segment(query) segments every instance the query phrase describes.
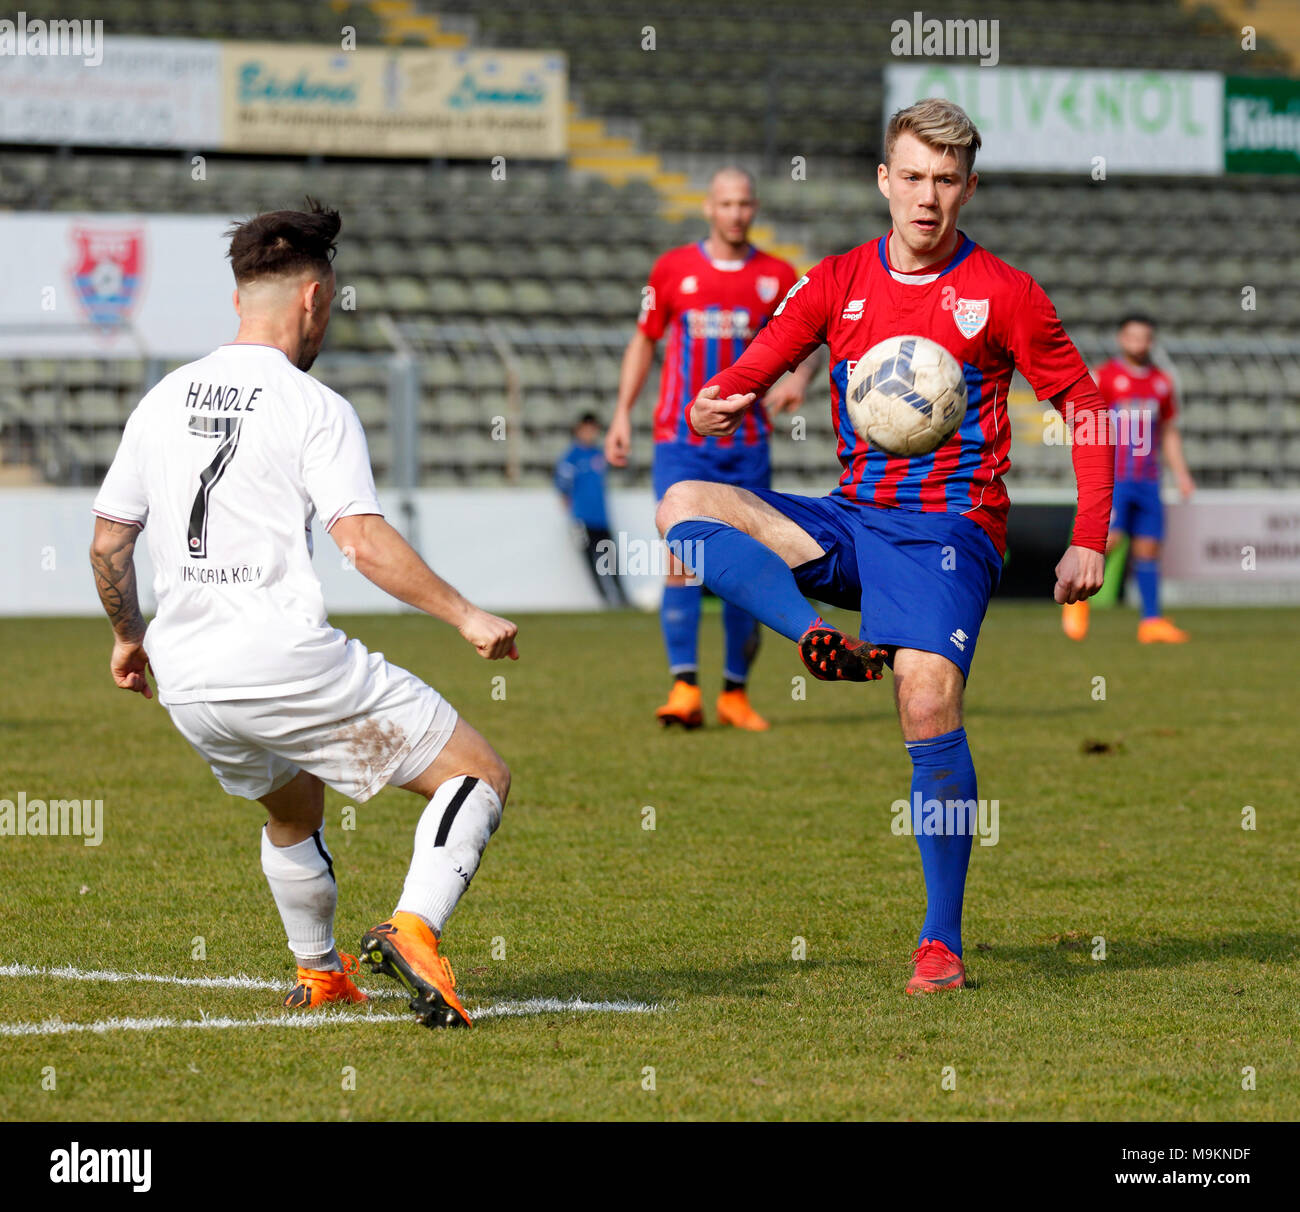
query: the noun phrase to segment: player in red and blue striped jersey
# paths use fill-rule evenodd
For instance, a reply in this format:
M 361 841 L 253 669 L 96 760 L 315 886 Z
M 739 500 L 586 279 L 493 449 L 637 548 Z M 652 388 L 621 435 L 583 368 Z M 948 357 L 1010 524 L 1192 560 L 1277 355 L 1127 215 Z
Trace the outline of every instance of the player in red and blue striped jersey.
M 654 451 L 653 482 L 657 501 L 676 481 L 700 479 L 764 490 L 770 486 L 769 410 L 796 409 L 802 402 L 809 374 L 794 375 L 756 402 L 732 434 L 706 436 L 691 431 L 684 413 L 706 382 L 733 364 L 764 324 L 798 276 L 791 264 L 751 246 L 748 235 L 757 207 L 753 178 L 745 171 L 730 167 L 717 170 L 710 183 L 704 209 L 711 226 L 706 240 L 670 250 L 657 259 L 645 289 L 637 330 L 624 355 L 618 400 L 606 439 L 606 459 L 611 466 L 626 466 L 631 435 L 630 414 L 650 368 L 656 342 L 667 339 L 653 428 Z M 661 622 L 673 683 L 668 700 L 656 713 L 661 723 L 697 727 L 703 722 L 698 676 L 698 635 L 702 588 L 673 558 L 661 604 Z M 723 603 L 725 660 L 723 689 L 717 703 L 718 722 L 754 731 L 765 731 L 769 724 L 750 706 L 746 689 L 749 668 L 757 649 L 759 630 L 754 617 L 733 603 Z
M 1115 432 L 1116 467 L 1113 506 L 1107 549 L 1108 553 L 1130 537 L 1133 566 L 1143 605 L 1137 640 L 1143 643 L 1186 643 L 1190 636 L 1161 614 L 1159 600 L 1159 562 L 1164 533 L 1164 509 L 1160 494 L 1161 455 L 1169 463 L 1183 500 L 1189 499 L 1195 490 L 1177 426 L 1177 395 L 1172 377 L 1152 362 L 1155 322 L 1145 314 L 1133 313 L 1121 319 L 1116 336 L 1121 355 L 1106 362 L 1097 371 L 1099 394 L 1111 408 Z M 1070 639 L 1083 640 L 1087 635 L 1090 605 L 1083 601 L 1063 607 L 1063 627 Z
M 1055 599 L 1073 602 L 1101 588 L 1114 465 L 1108 414 L 1081 358 L 1037 282 L 975 244 L 955 226 L 959 211 L 975 192 L 978 132 L 964 111 L 948 100 L 928 99 L 893 115 L 877 182 L 889 201 L 892 229 L 872 242 L 824 260 L 798 281 L 745 353 L 701 392 L 687 413 L 693 431 L 710 435 L 734 432 L 759 393 L 824 343 L 829 346 L 832 405 L 843 475 L 830 496 L 814 498 L 698 482 L 675 484 L 661 504 L 657 520 L 669 543 L 694 557 L 707 586 L 797 643 L 808 671 L 822 679 L 873 680 L 890 663 L 902 731 L 913 765 L 911 823 L 921 854 L 928 901 L 907 993 L 925 993 L 964 985 L 960 920 L 979 791 L 962 718 L 964 688 L 989 597 L 1000 579 L 1005 543 L 1010 435 L 1006 401 L 1013 368 L 1074 422 L 1072 452 L 1080 499 L 1072 540 L 1056 569 Z M 960 429 L 932 454 L 907 459 L 873 448 L 854 432 L 842 402 L 854 362 L 882 339 L 917 334 L 941 343 L 963 366 L 969 405 Z M 825 624 L 804 596 L 862 612 L 858 640 Z

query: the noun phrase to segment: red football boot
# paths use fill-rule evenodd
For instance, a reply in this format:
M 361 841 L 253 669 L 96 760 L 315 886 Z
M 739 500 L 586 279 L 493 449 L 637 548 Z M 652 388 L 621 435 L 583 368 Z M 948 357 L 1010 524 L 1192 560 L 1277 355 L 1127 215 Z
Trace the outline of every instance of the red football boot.
M 962 959 L 956 955 L 942 942 L 922 939 L 920 945 L 913 953 L 911 958 L 915 966 L 914 974 L 906 986 L 907 995 L 926 994 L 965 987 L 965 971 Z

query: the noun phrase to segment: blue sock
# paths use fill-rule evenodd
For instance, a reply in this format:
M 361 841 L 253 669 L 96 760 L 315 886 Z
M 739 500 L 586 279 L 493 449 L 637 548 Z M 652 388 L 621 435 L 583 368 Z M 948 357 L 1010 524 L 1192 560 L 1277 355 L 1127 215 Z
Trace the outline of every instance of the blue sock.
M 1159 617 L 1159 561 L 1152 559 L 1139 559 L 1134 562 L 1136 578 L 1142 601 L 1142 618 L 1146 619 Z
M 702 596 L 700 585 L 666 586 L 661 600 L 660 620 L 671 673 L 694 672 L 698 665 L 698 635 Z
M 978 799 L 976 773 L 963 727 L 940 736 L 906 744 L 913 763 L 912 795 L 913 829 L 920 850 L 927 895 L 926 918 L 918 939 L 939 940 L 958 956 L 962 955 L 961 920 L 965 883 L 972 845 L 974 820 L 969 815 L 955 814 L 960 828 L 951 834 L 923 833 L 924 814 L 917 809 L 928 800 L 946 801 Z M 946 811 L 939 816 L 940 821 L 949 815 Z
M 775 552 L 742 531 L 714 519 L 685 519 L 672 526 L 666 537 L 674 553 L 718 596 L 744 610 L 777 632 L 796 642 L 819 617 L 800 592 L 791 570 Z
M 724 678 L 741 683 L 747 682 L 750 665 L 757 653 L 759 638 L 759 625 L 752 615 L 733 603 L 724 601 L 722 614 L 723 618 L 725 649 Z

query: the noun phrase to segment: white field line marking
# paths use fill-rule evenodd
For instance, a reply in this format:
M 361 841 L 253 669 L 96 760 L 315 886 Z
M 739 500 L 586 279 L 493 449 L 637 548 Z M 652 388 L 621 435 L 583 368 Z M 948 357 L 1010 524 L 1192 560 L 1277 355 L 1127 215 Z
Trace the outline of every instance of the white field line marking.
M 218 1029 L 267 1026 L 307 1027 L 356 1022 L 413 1022 L 411 1016 L 364 1011 L 328 1010 L 308 1015 L 298 1014 L 242 1019 L 205 1016 L 194 1021 L 169 1018 L 113 1018 L 93 1023 L 65 1023 L 56 1018 L 39 1023 L 0 1023 L 0 1036 L 45 1035 L 92 1032 L 168 1029 Z M 182 977 L 137 972 L 128 973 L 105 970 L 82 970 L 69 966 L 47 968 L 18 964 L 0 965 L 0 977 L 51 977 L 78 981 L 118 983 L 125 982 L 170 984 L 198 988 L 232 988 L 286 992 L 288 984 L 243 975 L 231 977 Z M 660 1004 L 635 1001 L 586 1001 L 580 998 L 538 998 L 467 1007 L 473 1018 L 516 1017 L 552 1013 L 655 1013 L 663 1008 Z M 407 999 L 407 994 L 398 989 L 367 990 L 371 997 Z
M 282 992 L 287 993 L 291 985 L 286 981 L 270 981 L 241 974 L 230 977 L 186 977 L 138 972 L 129 973 L 106 970 L 81 970 L 71 966 L 52 968 L 37 967 L 20 964 L 0 965 L 0 977 L 49 977 L 79 981 L 104 982 L 156 983 L 201 988 L 230 988 Z M 399 988 L 365 989 L 371 997 L 388 998 L 408 997 Z
M 0 967 L 0 977 L 58 977 L 64 981 L 112 981 L 149 982 L 157 984 L 184 984 L 193 988 L 259 988 L 276 992 L 289 992 L 289 981 L 264 981 L 258 977 L 247 977 L 242 972 L 236 977 L 168 977 L 154 973 L 116 973 L 99 969 L 82 969 L 66 964 L 60 968 L 34 968 L 26 964 L 6 964 Z M 402 997 L 399 990 L 381 990 L 381 996 Z
M 167 1017 L 133 1018 L 112 1018 L 90 1023 L 69 1023 L 53 1017 L 42 1022 L 0 1023 L 0 1037 L 60 1035 L 78 1033 L 103 1034 L 120 1031 L 190 1030 L 197 1029 L 213 1030 L 258 1027 L 315 1028 L 341 1024 L 366 1023 L 370 1024 L 409 1023 L 416 1021 L 408 1014 L 324 1009 L 311 1014 L 298 1013 L 242 1019 L 215 1016 L 184 1020 Z M 551 998 L 539 998 L 526 1001 L 501 1003 L 480 1008 L 469 1007 L 472 1017 L 478 1020 L 491 1017 L 513 1017 L 554 1012 L 652 1013 L 660 1007 L 646 1003 L 565 1001 Z
M 89 1023 L 66 1023 L 56 1018 L 37 1023 L 0 1023 L 0 1036 L 43 1036 L 82 1033 L 102 1034 L 119 1031 L 150 1031 L 164 1029 L 223 1029 L 266 1026 L 297 1028 L 314 1028 L 336 1024 L 365 1022 L 378 1023 L 413 1022 L 407 1015 L 347 1011 L 335 1012 L 322 1011 L 315 1013 L 239 1019 L 224 1017 L 207 1017 L 191 1020 L 182 1020 L 166 1017 L 136 1018 L 115 1018 Z
M 661 1004 L 631 1001 L 586 1001 L 580 998 L 565 999 L 540 997 L 511 1002 L 502 1002 L 478 1007 L 471 1005 L 467 1007 L 472 1017 L 478 1019 L 493 1017 L 515 1017 L 551 1013 L 601 1013 L 646 1014 L 656 1013 L 665 1008 Z

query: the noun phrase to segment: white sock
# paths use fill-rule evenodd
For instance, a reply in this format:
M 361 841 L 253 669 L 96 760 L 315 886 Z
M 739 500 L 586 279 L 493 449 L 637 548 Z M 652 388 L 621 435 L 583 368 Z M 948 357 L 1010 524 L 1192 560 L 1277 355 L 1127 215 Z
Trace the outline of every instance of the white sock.
M 502 803 L 494 790 L 485 782 L 473 776 L 458 776 L 440 785 L 425 809 L 417 826 L 412 861 L 396 911 L 413 913 L 424 919 L 438 936 L 477 869 L 483 851 L 501 819 Z
M 261 849 L 262 866 L 287 933 L 289 947 L 301 967 L 325 970 L 341 970 L 342 966 L 334 946 L 333 921 L 337 900 L 337 889 L 329 853 L 323 844 L 323 826 L 308 839 L 287 847 L 277 847 L 270 840 L 265 828 L 262 832 Z

